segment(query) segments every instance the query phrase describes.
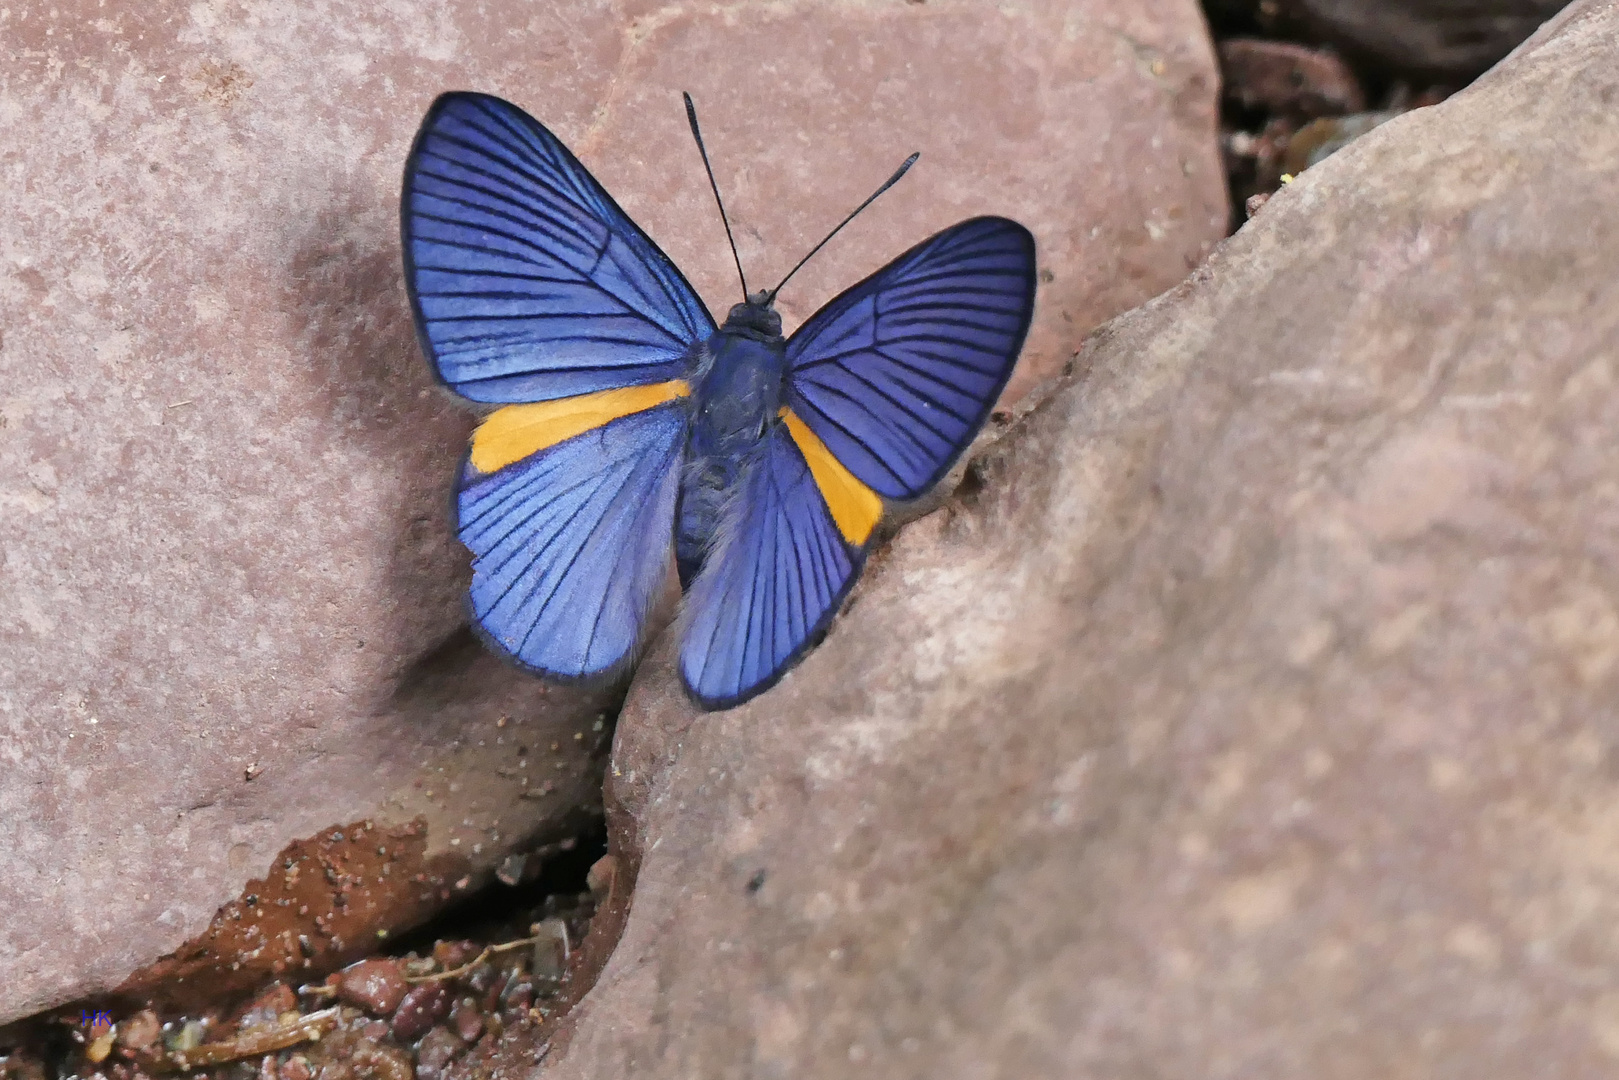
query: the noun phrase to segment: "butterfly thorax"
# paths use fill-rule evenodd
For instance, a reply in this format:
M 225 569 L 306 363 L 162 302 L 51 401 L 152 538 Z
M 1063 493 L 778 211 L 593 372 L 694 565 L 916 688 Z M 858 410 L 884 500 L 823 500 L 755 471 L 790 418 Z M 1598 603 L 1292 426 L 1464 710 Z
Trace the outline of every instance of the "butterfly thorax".
M 708 339 L 694 374 L 685 469 L 682 478 L 676 535 L 677 562 L 683 587 L 690 584 L 721 527 L 727 505 L 734 500 L 754 454 L 771 427 L 779 422 L 786 362 L 779 315 L 766 303 L 736 304 L 723 326 Z
M 768 293 L 759 292 L 751 295 L 745 303 L 734 305 L 729 312 L 725 323 L 718 333 L 728 333 L 767 343 L 782 343 L 780 315 L 773 309 L 773 300 Z

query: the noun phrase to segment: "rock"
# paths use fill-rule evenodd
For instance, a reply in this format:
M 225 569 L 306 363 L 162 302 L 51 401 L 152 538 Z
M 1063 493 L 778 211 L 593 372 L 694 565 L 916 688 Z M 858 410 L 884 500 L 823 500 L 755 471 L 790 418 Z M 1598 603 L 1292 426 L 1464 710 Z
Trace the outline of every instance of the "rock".
M 639 869 L 624 937 L 538 1075 L 893 1077 L 1601 1076 L 1619 1063 L 1619 780 L 1619 482 L 1619 2 L 1580 2 L 1560 24 L 1468 90 L 1375 130 L 1282 190 L 1187 283 L 1095 334 L 1064 384 L 970 470 L 971 483 L 881 552 L 826 642 L 772 691 L 730 713 L 684 710 L 665 639 L 641 669 L 617 731 L 609 815 L 622 877 Z
M 209 1024 L 202 1020 L 193 1018 L 184 1020 L 164 1032 L 163 1038 L 165 1049 L 172 1053 L 187 1053 L 198 1048 L 206 1038 L 209 1032 Z
M 599 792 L 599 739 L 588 733 L 618 696 L 540 684 L 489 657 L 463 627 L 468 555 L 451 538 L 445 505 L 473 415 L 435 389 L 416 347 L 401 282 L 396 199 L 404 154 L 429 101 L 446 88 L 476 88 L 510 96 L 553 125 L 723 312 L 738 290 L 677 92 L 695 93 L 751 276 L 776 278 L 914 148 L 922 164 L 798 276 L 781 301 L 790 322 L 926 235 L 969 214 L 992 211 L 1023 218 L 1040 236 L 1042 307 L 1015 394 L 1059 369 L 1082 332 L 1179 280 L 1225 230 L 1225 197 L 1214 137 L 1217 75 L 1193 0 L 1079 3 L 1056 9 L 792 1 L 755 10 L 502 1 L 428 8 L 342 1 L 124 6 L 69 0 L 5 9 L 0 164 L 11 197 L 0 230 L 0 552 L 0 817 L 8 826 L 0 857 L 0 1021 L 109 989 L 165 953 L 187 956 L 186 986 L 267 979 L 291 969 L 313 978 L 456 895 L 368 871 L 366 903 L 282 907 L 274 939 L 215 954 L 232 927 L 210 923 L 252 880 L 280 879 L 286 846 L 365 819 L 383 832 L 417 824 L 426 872 L 473 885 Z
M 559 981 L 566 973 L 571 948 L 566 924 L 561 918 L 547 918 L 533 927 L 534 942 L 531 960 L 531 973 L 537 980 Z
M 479 1010 L 477 1001 L 469 997 L 461 1000 L 452 1010 L 450 1018 L 452 1028 L 456 1036 L 463 1042 L 470 1045 L 476 1042 L 484 1030 L 484 1019 Z
M 413 1075 L 420 1076 L 420 1068 L 413 1068 L 410 1056 L 399 1048 L 362 1041 L 353 1048 L 349 1063 L 352 1068 L 352 1075 L 370 1080 L 412 1080 Z
M 1218 48 L 1225 98 L 1246 109 L 1304 120 L 1363 111 L 1366 105 L 1364 92 L 1352 70 L 1334 53 L 1289 42 L 1260 39 L 1235 38 L 1222 41 Z
M 592 864 L 587 874 L 587 886 L 592 896 L 599 905 L 610 894 L 617 872 L 617 858 L 612 855 L 605 855 Z
M 522 882 L 529 863 L 529 855 L 522 853 L 509 855 L 496 870 L 497 880 L 508 886 L 516 886 Z
M 92 1029 L 92 1039 L 85 1051 L 85 1059 L 92 1064 L 100 1064 L 105 1060 L 113 1047 L 117 1034 L 113 1026 L 109 1025 L 98 1034 Z
M 407 991 L 408 985 L 397 961 L 391 958 L 379 957 L 361 961 L 342 971 L 336 987 L 339 999 L 379 1016 L 388 1016 L 399 1006 Z
M 119 1047 L 134 1051 L 145 1050 L 155 1045 L 162 1034 L 161 1021 L 152 1009 L 142 1009 L 119 1023 L 117 1038 Z
M 391 1028 L 393 1036 L 401 1042 L 410 1042 L 422 1037 L 430 1027 L 448 1013 L 451 1003 L 449 992 L 439 981 L 417 984 L 406 993 L 392 1019 Z
M 508 1022 L 512 1022 L 527 1012 L 534 1000 L 534 988 L 530 977 L 515 971 L 507 982 L 500 995 L 499 1002 L 503 1014 Z
M 415 1069 L 416 1080 L 440 1080 L 450 1063 L 464 1051 L 465 1045 L 456 1034 L 443 1027 L 435 1027 L 423 1037 L 417 1049 Z
M 500 969 L 487 961 L 475 966 L 465 978 L 465 984 L 471 989 L 484 997 L 486 1010 L 492 1010 L 503 984 L 504 973 Z
M 477 942 L 469 940 L 440 940 L 434 944 L 432 955 L 439 968 L 444 971 L 460 968 L 479 954 L 483 948 Z
M 1567 4 L 1568 0 L 1223 0 L 1216 0 L 1216 8 L 1244 9 L 1266 26 L 1285 26 L 1303 30 L 1398 74 L 1466 81 L 1497 62 Z
M 277 1026 L 284 1014 L 298 1012 L 298 1001 L 291 988 L 284 983 L 278 982 L 263 990 L 243 1005 L 235 1021 L 236 1030 L 243 1032 L 256 1028 Z

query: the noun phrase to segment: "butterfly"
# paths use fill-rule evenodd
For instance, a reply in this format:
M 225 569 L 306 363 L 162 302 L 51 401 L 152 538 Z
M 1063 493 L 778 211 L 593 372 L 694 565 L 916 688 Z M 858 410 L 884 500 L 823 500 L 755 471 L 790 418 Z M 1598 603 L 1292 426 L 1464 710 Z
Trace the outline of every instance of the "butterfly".
M 456 530 L 474 560 L 468 608 L 485 643 L 526 669 L 562 681 L 608 677 L 634 661 L 651 610 L 666 589 L 671 553 L 685 594 L 678 665 L 686 691 L 704 709 L 729 708 L 772 687 L 824 634 L 860 571 L 886 503 L 915 499 L 940 480 L 979 430 L 1009 377 L 1031 321 L 1035 287 L 1035 249 L 1030 231 L 1009 219 L 978 216 L 937 233 L 830 301 L 786 339 L 771 291 L 747 292 L 718 327 L 687 279 L 554 135 L 521 109 L 494 96 L 455 91 L 432 103 L 407 159 L 402 192 L 402 239 L 406 284 L 421 345 L 439 380 L 464 399 L 497 406 L 475 430 L 456 485 Z M 688 116 L 712 182 L 713 175 L 688 96 Z

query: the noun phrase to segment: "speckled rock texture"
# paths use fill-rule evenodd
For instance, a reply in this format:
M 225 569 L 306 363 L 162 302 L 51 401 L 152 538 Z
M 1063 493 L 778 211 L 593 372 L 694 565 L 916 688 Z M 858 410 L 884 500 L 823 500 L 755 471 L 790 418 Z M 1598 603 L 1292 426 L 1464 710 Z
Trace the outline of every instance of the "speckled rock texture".
M 964 0 L 909 4 L 378 3 L 241 1 L 24 3 L 0 7 L 0 422 L 0 960 L 0 1020 L 116 984 L 133 969 L 192 939 L 245 883 L 269 875 L 284 844 L 353 821 L 418 830 L 419 856 L 481 880 L 506 847 L 555 827 L 563 813 L 595 800 L 609 694 L 549 688 L 498 665 L 463 629 L 467 557 L 448 533 L 449 483 L 473 417 L 433 387 L 414 342 L 400 277 L 396 211 L 400 170 L 417 122 L 438 91 L 468 87 L 507 95 L 553 125 L 723 312 L 736 295 L 730 262 L 677 95 L 695 93 L 748 267 L 759 282 L 778 276 L 914 148 L 922 165 L 798 277 L 781 302 L 790 323 L 929 232 L 976 212 L 1010 213 L 1033 227 L 1042 247 L 1042 313 L 1013 396 L 1060 367 L 1083 331 L 1180 280 L 1221 234 L 1227 211 L 1215 138 L 1216 68 L 1193 0 L 985 5 Z
M 1444 80 L 1469 80 L 1503 57 L 1567 4 L 1566 0 L 1215 0 L 1209 5 L 1217 11 L 1245 11 L 1264 25 L 1285 26 L 1332 44 L 1397 75 Z
M 1619 1071 L 1619 157 L 1619 2 L 1584 3 L 1465 93 L 1381 127 L 1286 188 L 1182 286 L 1104 328 L 1081 351 L 1074 375 L 979 460 L 953 502 L 898 535 L 823 646 L 767 695 L 727 714 L 684 712 L 666 659 L 644 663 L 617 732 L 609 815 L 640 872 L 623 939 L 542 1077 L 1204 1077 L 1594 1077 Z

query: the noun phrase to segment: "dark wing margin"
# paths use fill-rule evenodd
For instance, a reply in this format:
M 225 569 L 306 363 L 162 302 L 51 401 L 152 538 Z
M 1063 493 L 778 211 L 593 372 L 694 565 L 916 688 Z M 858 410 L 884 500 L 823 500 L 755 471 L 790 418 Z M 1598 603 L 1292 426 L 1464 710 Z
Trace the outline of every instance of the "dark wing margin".
M 732 708 L 771 687 L 810 649 L 832 621 L 864 562 L 864 547 L 854 547 L 842 537 L 804 457 L 783 425 L 775 425 L 748 468 L 744 487 L 715 546 L 688 592 L 683 618 L 679 665 L 683 682 L 692 698 L 706 709 Z
M 825 305 L 794 334 L 787 344 L 789 405 L 853 475 L 885 498 L 901 500 L 917 497 L 940 480 L 977 433 L 1010 376 L 1032 318 L 1036 282 L 1035 239 L 1023 225 L 1000 217 L 981 217 L 964 221 L 927 239 Z
M 524 667 L 555 679 L 584 679 L 609 673 L 634 657 L 648 615 L 665 582 L 671 555 L 674 517 L 686 423 L 685 405 L 675 402 L 624 416 L 485 475 L 466 464 L 457 501 L 457 535 L 473 554 L 474 575 L 468 600 L 477 630 L 493 648 Z
M 444 384 L 471 400 L 501 403 L 539 401 L 680 377 L 689 348 L 714 333 L 713 319 L 679 270 L 633 222 L 555 136 L 515 105 L 488 95 L 460 92 L 442 95 L 431 105 L 407 159 L 401 201 L 401 227 L 406 283 L 422 347 Z

